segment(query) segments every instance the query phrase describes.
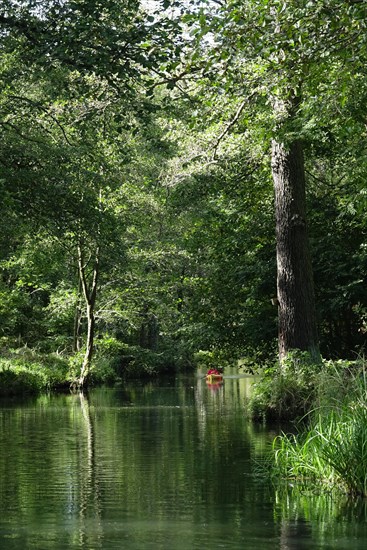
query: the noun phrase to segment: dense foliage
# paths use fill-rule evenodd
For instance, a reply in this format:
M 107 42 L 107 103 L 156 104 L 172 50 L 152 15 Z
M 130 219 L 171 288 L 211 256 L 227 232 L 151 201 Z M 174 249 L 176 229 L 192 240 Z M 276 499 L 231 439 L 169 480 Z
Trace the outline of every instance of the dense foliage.
M 71 357 L 68 378 L 99 377 L 97 368 L 91 371 L 93 351 L 105 378 L 192 366 L 195 353 L 202 349 L 223 361 L 246 357 L 252 366 L 275 358 L 277 334 L 276 238 L 270 156 L 272 139 L 302 140 L 305 162 L 307 210 L 321 353 L 326 358 L 353 358 L 364 346 L 367 327 L 366 142 L 365 9 L 362 2 L 305 1 L 251 1 L 193 5 L 166 2 L 150 6 L 127 0 L 46 2 L 4 0 L 0 9 L 0 169 L 1 203 L 0 264 L 0 334 L 4 357 L 25 346 L 41 353 Z M 296 96 L 299 100 L 297 112 L 280 125 L 280 114 L 273 106 Z

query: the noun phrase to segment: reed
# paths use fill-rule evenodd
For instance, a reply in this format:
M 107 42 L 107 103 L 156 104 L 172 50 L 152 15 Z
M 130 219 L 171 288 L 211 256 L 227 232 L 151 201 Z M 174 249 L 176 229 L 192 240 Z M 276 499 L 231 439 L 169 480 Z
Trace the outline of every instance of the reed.
M 343 400 L 340 404 L 334 396 L 309 415 L 310 421 L 307 428 L 303 429 L 298 435 L 283 434 L 275 439 L 273 445 L 273 462 L 271 468 L 272 479 L 283 479 L 309 483 L 316 485 L 321 484 L 340 489 L 354 496 L 367 496 L 367 376 L 364 364 L 348 375 L 348 392 L 344 392 Z M 340 384 L 345 387 L 344 377 L 338 375 Z M 337 386 L 337 382 L 334 378 L 334 391 Z
M 318 436 L 324 440 L 322 451 L 323 459 L 333 470 L 340 484 L 344 486 L 348 492 L 354 495 L 367 496 L 367 411 L 365 403 L 358 401 L 349 407 L 345 407 L 336 415 L 330 415 L 329 422 L 326 426 L 328 432 L 325 436 L 320 428 Z

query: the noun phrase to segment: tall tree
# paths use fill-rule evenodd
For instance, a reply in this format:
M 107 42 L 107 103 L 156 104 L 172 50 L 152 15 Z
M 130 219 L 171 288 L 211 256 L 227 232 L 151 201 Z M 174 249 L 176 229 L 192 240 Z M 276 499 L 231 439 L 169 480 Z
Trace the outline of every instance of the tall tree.
M 195 13 L 186 15 L 184 19 L 191 27 L 191 33 L 197 37 L 197 48 L 192 60 L 196 65 L 200 53 L 203 59 L 203 76 L 214 83 L 214 89 L 240 98 L 237 109 L 222 135 L 229 133 L 237 122 L 246 118 L 249 138 L 254 117 L 250 111 L 263 112 L 263 123 L 266 116 L 269 122 L 266 134 L 274 184 L 277 246 L 277 280 L 279 311 L 279 354 L 282 360 L 293 347 L 308 351 L 315 359 L 319 357 L 316 315 L 305 206 L 306 188 L 303 148 L 303 140 L 307 131 L 307 103 L 315 93 L 321 102 L 329 99 L 332 92 L 336 97 L 340 93 L 339 82 L 335 81 L 327 92 L 323 87 L 323 80 L 329 73 L 331 63 L 338 66 L 339 71 L 349 71 L 344 63 L 350 59 L 356 71 L 365 55 L 365 8 L 361 2 L 340 2 L 320 0 L 282 0 L 271 2 L 260 0 L 230 1 L 223 4 L 210 5 L 210 11 L 200 6 Z

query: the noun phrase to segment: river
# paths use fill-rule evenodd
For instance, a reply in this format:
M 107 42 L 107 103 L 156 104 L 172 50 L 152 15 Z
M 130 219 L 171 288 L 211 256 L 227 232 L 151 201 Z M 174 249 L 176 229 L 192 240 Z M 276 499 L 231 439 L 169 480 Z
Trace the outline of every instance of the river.
M 171 380 L 165 379 L 147 383 L 132 382 L 115 389 L 93 389 L 86 395 L 46 395 L 20 400 L 0 401 L 0 550 L 123 549 L 130 550 L 251 549 L 365 549 L 367 544 L 367 508 L 364 500 L 351 501 L 346 498 L 335 499 L 328 494 L 317 495 L 310 491 L 274 489 L 256 475 L 256 465 L 276 432 L 250 422 L 244 413 L 244 405 L 251 388 L 251 378 L 227 378 L 221 386 L 210 388 L 202 378 L 194 375 Z

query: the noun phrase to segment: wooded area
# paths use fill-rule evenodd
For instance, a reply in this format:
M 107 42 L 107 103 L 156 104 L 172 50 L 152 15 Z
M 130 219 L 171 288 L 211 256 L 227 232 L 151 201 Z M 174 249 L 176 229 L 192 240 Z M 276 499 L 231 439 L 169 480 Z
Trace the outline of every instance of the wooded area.
M 71 357 L 72 375 L 82 385 L 90 370 L 93 355 L 120 375 L 129 370 L 153 372 L 193 365 L 195 353 L 231 361 L 245 357 L 249 365 L 263 364 L 298 348 L 316 357 L 353 359 L 364 350 L 367 326 L 366 156 L 367 92 L 367 12 L 365 3 L 357 0 L 244 0 L 141 3 L 134 0 L 3 0 L 0 10 L 0 171 L 1 199 L 0 266 L 0 326 L 3 357 L 24 346 L 39 353 Z

